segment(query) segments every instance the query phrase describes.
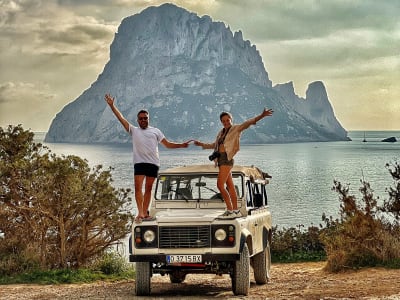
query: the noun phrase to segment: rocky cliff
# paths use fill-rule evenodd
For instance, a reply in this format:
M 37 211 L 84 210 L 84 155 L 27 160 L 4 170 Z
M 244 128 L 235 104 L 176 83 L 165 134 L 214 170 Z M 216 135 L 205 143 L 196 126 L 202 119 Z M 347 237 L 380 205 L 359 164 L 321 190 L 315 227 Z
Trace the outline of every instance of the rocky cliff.
M 215 22 L 208 16 L 201 17 L 171 4 L 165 4 L 158 7 L 149 7 L 139 14 L 125 18 L 119 27 L 110 48 L 110 59 L 96 81 L 76 99 L 63 108 L 55 117 L 45 138 L 45 142 L 81 142 L 88 143 L 129 142 L 130 138 L 125 132 L 104 101 L 104 94 L 109 93 L 116 97 L 116 105 L 128 120 L 136 126 L 136 115 L 138 110 L 145 108 L 149 110 L 152 126 L 159 127 L 169 140 L 180 141 L 192 138 L 212 141 L 220 128 L 219 115 L 221 111 L 228 111 L 233 114 L 235 123 L 239 123 L 260 113 L 265 105 L 275 110 L 273 117 L 265 119 L 246 130 L 242 137 L 242 143 L 257 143 L 347 140 L 347 133 L 335 117 L 324 86 L 322 82 L 310 83 L 305 99 L 300 98 L 294 94 L 293 85 L 288 83 L 272 87 L 258 50 L 248 40 L 244 41 L 241 31 L 233 33 L 223 22 Z

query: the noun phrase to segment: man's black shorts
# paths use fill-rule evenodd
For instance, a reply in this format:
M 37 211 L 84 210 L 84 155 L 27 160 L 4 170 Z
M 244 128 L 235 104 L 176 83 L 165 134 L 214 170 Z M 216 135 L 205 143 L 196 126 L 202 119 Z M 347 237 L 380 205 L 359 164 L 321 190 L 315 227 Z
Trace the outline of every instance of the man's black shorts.
M 134 164 L 134 175 L 144 175 L 148 177 L 152 177 L 156 178 L 158 175 L 158 173 L 159 167 L 156 165 L 148 163 L 138 163 Z

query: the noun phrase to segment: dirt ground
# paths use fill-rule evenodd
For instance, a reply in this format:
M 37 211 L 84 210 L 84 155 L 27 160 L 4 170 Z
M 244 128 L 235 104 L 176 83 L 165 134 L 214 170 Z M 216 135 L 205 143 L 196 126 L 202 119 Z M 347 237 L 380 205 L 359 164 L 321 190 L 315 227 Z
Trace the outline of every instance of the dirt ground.
M 135 280 L 114 283 L 100 282 L 89 284 L 55 285 L 12 285 L 0 286 L 0 299 L 39 299 L 43 300 L 60 299 L 190 299 L 323 299 L 400 299 L 400 270 L 391 270 L 380 268 L 371 268 L 336 274 L 327 273 L 323 271 L 324 262 L 316 263 L 273 264 L 271 270 L 272 277 L 270 282 L 264 285 L 256 285 L 252 276 L 250 291 L 248 296 L 234 296 L 231 290 L 231 282 L 228 275 L 221 276 L 209 275 L 188 275 L 184 283 L 178 284 L 171 284 L 167 276 L 154 275 L 151 281 L 151 297 L 135 297 L 134 292 Z

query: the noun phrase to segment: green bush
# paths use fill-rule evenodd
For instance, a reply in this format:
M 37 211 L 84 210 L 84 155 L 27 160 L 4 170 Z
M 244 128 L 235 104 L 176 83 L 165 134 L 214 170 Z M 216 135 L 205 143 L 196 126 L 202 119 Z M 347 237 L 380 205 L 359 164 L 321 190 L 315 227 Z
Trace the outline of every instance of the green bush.
M 395 182 L 395 187 L 389 189 L 389 199 L 384 201 L 382 206 L 379 205 L 379 199 L 375 197 L 369 183 L 365 181 L 361 181 L 362 184 L 359 190 L 362 196 L 358 202 L 355 196 L 349 194 L 349 187 L 335 180 L 333 189 L 339 194 L 340 206 L 340 218 L 336 220 L 325 218 L 326 223 L 326 227 L 321 233 L 320 238 L 324 245 L 327 256 L 327 261 L 326 270 L 334 272 L 350 269 L 374 266 L 388 266 L 395 267 L 400 259 L 400 232 L 399 228 L 400 178 L 400 164 L 394 163 L 391 168 L 388 164 L 390 172 Z
M 39 284 L 61 284 L 89 282 L 100 280 L 114 280 L 131 279 L 135 277 L 135 271 L 132 265 L 130 264 L 116 252 L 110 250 L 108 251 L 92 264 L 85 268 L 75 269 L 59 269 L 45 270 L 38 268 L 29 268 L 26 270 L 0 276 L 0 284 L 36 283 Z
M 1 267 L 0 272 L 7 274 L 29 270 L 29 263 L 39 263 L 42 270 L 53 269 L 80 268 L 99 255 L 107 248 L 117 243 L 129 233 L 132 221 L 130 189 L 115 189 L 112 185 L 111 168 L 103 170 L 101 164 L 91 168 L 86 160 L 72 155 L 59 157 L 46 147 L 33 141 L 33 133 L 23 129 L 21 125 L 15 127 L 10 125 L 6 129 L 0 128 L 0 253 Z M 14 268 L 22 263 L 22 267 Z M 23 262 L 29 262 L 26 267 Z
M 79 283 L 86 282 L 84 283 L 92 282 L 98 280 L 104 280 L 108 278 L 107 276 L 98 272 L 94 272 L 88 269 L 80 269 L 76 270 L 70 269 L 38 270 L 33 271 L 20 273 L 9 276 L 0 277 L 0 284 L 21 284 L 25 283 L 48 284 L 64 284 Z
M 127 261 L 122 256 L 115 252 L 111 251 L 109 251 L 104 254 L 95 264 L 93 269 L 101 271 L 103 274 L 110 275 L 115 274 L 117 275 L 122 274 L 128 270 L 129 268 Z
M 302 229 L 304 225 L 300 225 L 296 228 L 288 228 L 278 229 L 277 226 L 272 228 L 272 233 L 271 254 L 273 262 L 319 261 L 326 258 L 325 252 L 322 244 L 319 239 L 320 228 L 313 226 L 308 227 L 307 230 Z
M 397 269 L 400 265 L 400 165 L 396 162 L 386 166 L 394 180 L 394 186 L 387 189 L 389 198 L 382 202 L 375 197 L 369 183 L 361 180 L 361 186 L 359 190 L 362 196 L 359 200 L 353 195 L 349 195 L 349 187 L 335 180 L 333 189 L 339 194 L 340 208 L 340 216 L 337 220 L 323 214 L 322 218 L 323 224 L 318 227 L 312 225 L 305 230 L 304 225 L 299 225 L 295 228 L 281 229 L 273 228 L 271 251 L 273 262 L 286 262 L 327 260 L 326 270 L 336 272 L 348 269 L 376 266 L 383 266 Z
M 14 239 L 14 243 L 4 243 L 2 239 L 0 239 L 0 276 L 9 276 L 15 274 L 34 271 L 40 269 L 40 259 L 36 251 L 28 247 L 22 247 L 18 246 L 24 241 L 18 241 Z

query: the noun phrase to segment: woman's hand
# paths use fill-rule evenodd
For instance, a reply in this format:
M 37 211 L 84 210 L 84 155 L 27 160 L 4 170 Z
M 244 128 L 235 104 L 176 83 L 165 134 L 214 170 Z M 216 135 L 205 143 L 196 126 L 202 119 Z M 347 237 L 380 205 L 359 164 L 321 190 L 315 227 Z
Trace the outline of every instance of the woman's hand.
M 267 116 L 271 116 L 273 114 L 273 110 L 271 109 L 269 109 L 265 107 L 262 113 L 254 118 L 255 123 L 256 123 L 263 118 Z
M 271 109 L 269 109 L 265 107 L 262 113 L 262 115 L 263 117 L 270 116 L 273 114 L 273 110 Z
M 199 141 L 195 140 L 193 141 L 195 143 L 193 144 L 197 146 L 201 146 L 204 144 Z

